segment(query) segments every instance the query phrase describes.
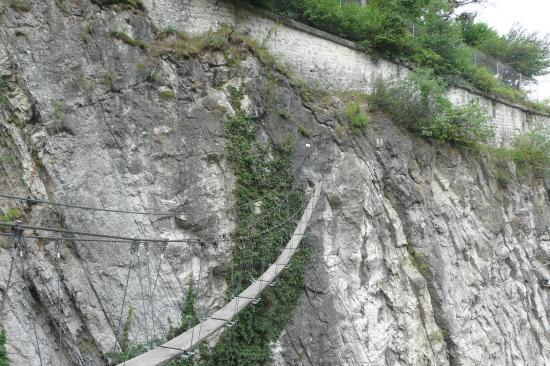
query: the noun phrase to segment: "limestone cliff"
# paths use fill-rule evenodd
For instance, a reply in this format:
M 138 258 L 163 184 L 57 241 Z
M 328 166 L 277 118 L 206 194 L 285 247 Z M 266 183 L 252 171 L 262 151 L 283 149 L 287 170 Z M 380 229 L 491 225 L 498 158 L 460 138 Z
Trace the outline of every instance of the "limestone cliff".
M 307 243 L 313 250 L 301 299 L 290 323 L 273 348 L 276 365 L 550 365 L 548 267 L 544 267 L 550 256 L 550 223 L 549 184 L 534 176 L 513 177 L 507 184 L 499 183 L 497 166 L 486 156 L 421 139 L 399 129 L 382 115 L 372 113 L 370 125 L 362 132 L 353 131 L 345 114 L 345 97 L 308 95 L 297 82 L 263 64 L 254 52 L 246 49 L 237 62 L 225 52 L 204 50 L 181 57 L 160 56 L 146 48 L 159 35 L 154 13 L 122 5 L 114 9 L 89 0 L 8 0 L 0 20 L 0 73 L 7 82 L 6 101 L 0 112 L 0 192 L 70 203 L 132 211 L 179 211 L 208 213 L 170 218 L 85 211 L 0 200 L 2 212 L 19 206 L 27 223 L 80 231 L 155 238 L 207 238 L 234 229 L 235 218 L 224 212 L 211 212 L 234 204 L 232 190 L 235 177 L 227 161 L 224 125 L 233 114 L 229 85 L 244 85 L 244 103 L 261 128 L 257 138 L 278 145 L 294 139 L 294 166 L 301 181 L 323 179 L 324 192 L 311 227 Z M 27 239 L 26 270 L 33 307 L 28 308 L 27 289 L 19 267 L 9 294 L 6 318 L 2 320 L 8 339 L 7 349 L 13 365 L 39 365 L 30 314 L 36 314 L 39 343 L 44 365 L 104 365 L 113 343 L 130 254 L 129 245 L 66 242 L 58 265 L 53 243 Z M 157 335 L 168 330 L 167 318 L 178 319 L 190 274 L 198 274 L 199 246 L 169 244 L 161 268 L 165 282 L 158 289 L 156 305 L 161 316 L 152 328 Z M 207 249 L 201 267 L 205 282 L 197 296 L 205 308 L 214 310 L 225 302 L 227 266 L 231 260 L 232 244 Z M 2 237 L 0 249 L 0 283 L 3 297 L 9 268 L 11 241 Z M 58 273 L 61 284 L 63 348 L 59 361 L 57 297 Z M 138 311 L 130 340 L 135 343 L 145 340 L 144 320 Z M 132 275 L 129 288 L 129 302 L 140 303 L 140 282 Z M 151 246 L 153 264 L 157 264 L 163 246 Z

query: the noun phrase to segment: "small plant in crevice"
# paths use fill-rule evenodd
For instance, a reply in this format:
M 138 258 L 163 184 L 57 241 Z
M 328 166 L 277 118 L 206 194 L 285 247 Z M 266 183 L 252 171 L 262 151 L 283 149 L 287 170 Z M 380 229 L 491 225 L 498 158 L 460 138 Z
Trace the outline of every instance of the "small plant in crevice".
M 134 10 L 145 11 L 145 7 L 142 0 L 92 0 L 92 2 L 98 5 L 115 9 L 120 10 Z
M 106 87 L 111 91 L 115 91 L 115 76 L 113 72 L 111 71 L 107 71 L 109 72 L 106 72 L 101 76 L 100 83 Z
M 14 10 L 20 12 L 28 12 L 32 10 L 32 4 L 31 0 L 10 0 L 9 2 L 9 6 Z
M 347 106 L 346 110 L 346 114 L 350 120 L 353 128 L 360 131 L 364 129 L 367 125 L 369 121 L 368 117 L 365 112 L 362 111 L 359 102 L 353 102 Z
M 303 137 L 307 137 L 307 138 L 311 137 L 311 130 L 307 129 L 306 128 L 302 126 L 298 126 L 298 131 Z
M 0 221 L 4 222 L 11 223 L 22 218 L 22 214 L 21 209 L 12 207 L 7 210 L 1 217 L 0 215 Z
M 53 102 L 53 115 L 55 119 L 59 121 L 63 120 L 65 116 L 67 111 L 67 107 L 66 103 L 64 99 L 59 99 Z
M 96 81 L 85 76 L 85 75 L 81 74 L 79 78 L 78 83 L 80 88 L 85 94 L 90 95 L 92 94 L 95 89 L 96 85 Z
M 57 7 L 63 14 L 68 15 L 69 15 L 69 10 L 68 10 L 66 2 L 68 0 L 55 0 L 55 3 Z
M 425 254 L 422 253 L 411 247 L 406 248 L 408 249 L 410 257 L 411 264 L 415 267 L 421 272 L 426 272 L 429 268 L 428 262 Z
M 80 35 L 81 40 L 85 43 L 89 43 L 92 38 L 92 29 L 91 25 L 87 23 L 83 23 L 82 26 L 82 30 L 79 35 Z
M 244 96 L 244 87 L 230 87 L 230 101 L 237 114 L 226 123 L 225 131 L 228 141 L 227 154 L 236 178 L 234 191 L 236 202 L 235 216 L 237 220 L 236 237 L 245 237 L 254 233 L 262 233 L 261 236 L 237 240 L 229 273 L 229 297 L 237 295 L 263 273 L 269 264 L 275 261 L 294 230 L 295 221 L 288 218 L 292 213 L 301 216 L 306 199 L 301 189 L 296 189 L 292 172 L 291 147 L 279 147 L 257 141 L 258 123 L 242 110 L 241 103 Z M 308 264 L 309 251 L 305 248 L 295 254 L 289 267 L 284 270 L 276 285 L 263 292 L 261 301 L 256 305 L 249 307 L 239 314 L 236 325 L 225 332 L 218 343 L 211 351 L 208 359 L 200 361 L 200 365 L 265 365 L 272 361 L 271 344 L 277 340 L 290 318 L 303 290 L 303 276 Z
M 16 160 L 15 156 L 11 154 L 3 154 L 5 155 L 0 155 L 0 162 L 12 162 Z
M 140 48 L 145 50 L 148 46 L 148 44 L 142 40 L 136 39 L 132 37 L 125 32 L 120 30 L 111 30 L 109 33 L 110 36 L 114 38 L 118 39 L 131 46 Z
M 175 92 L 173 90 L 169 89 L 166 89 L 159 91 L 159 98 L 165 100 L 170 100 L 175 98 L 176 96 Z
M 160 80 L 162 76 L 162 69 L 159 67 L 155 67 L 148 73 L 147 78 L 147 80 L 150 82 L 155 82 Z

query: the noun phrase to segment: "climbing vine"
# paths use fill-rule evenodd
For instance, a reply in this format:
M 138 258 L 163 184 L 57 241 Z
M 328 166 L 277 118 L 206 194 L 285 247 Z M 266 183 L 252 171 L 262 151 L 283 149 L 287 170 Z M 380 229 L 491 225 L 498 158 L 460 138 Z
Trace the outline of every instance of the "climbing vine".
M 291 164 L 291 150 L 290 146 L 278 147 L 260 143 L 256 139 L 258 126 L 257 122 L 246 114 L 240 106 L 244 94 L 242 86 L 230 88 L 231 102 L 237 114 L 227 124 L 225 130 L 228 141 L 227 153 L 236 177 L 234 192 L 236 199 L 237 238 L 261 232 L 260 236 L 237 240 L 229 275 L 230 281 L 229 296 L 235 296 L 247 287 L 267 269 L 268 265 L 274 262 L 290 238 L 306 201 L 305 196 L 300 188 L 295 190 Z M 261 301 L 257 305 L 249 307 L 238 315 L 236 325 L 226 331 L 216 346 L 212 349 L 208 360 L 201 360 L 201 365 L 262 365 L 270 363 L 272 358 L 271 344 L 278 339 L 292 315 L 303 288 L 303 276 L 308 262 L 309 252 L 305 248 L 295 254 L 289 268 L 284 270 L 276 285 L 263 292 Z M 288 220 L 293 214 L 297 214 L 296 220 Z M 278 227 L 281 222 L 290 221 Z

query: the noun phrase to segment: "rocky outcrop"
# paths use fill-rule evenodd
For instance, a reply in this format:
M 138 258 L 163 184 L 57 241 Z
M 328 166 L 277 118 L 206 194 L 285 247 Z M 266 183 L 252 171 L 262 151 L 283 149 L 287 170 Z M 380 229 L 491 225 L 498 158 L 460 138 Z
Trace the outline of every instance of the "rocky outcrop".
M 303 98 L 304 92 L 283 75 L 267 68 L 249 51 L 236 65 L 219 52 L 208 51 L 194 58 L 155 57 L 141 47 L 110 36 L 111 31 L 121 32 L 146 44 L 155 38 L 155 16 L 139 10 L 113 11 L 86 0 L 32 1 L 28 13 L 8 7 L 0 20 L 0 72 L 9 83 L 8 101 L 0 114 L 1 192 L 84 205 L 134 210 L 194 212 L 176 217 L 126 215 L 59 208 L 1 200 L 0 208 L 21 207 L 25 222 L 80 231 L 163 239 L 212 237 L 233 230 L 235 223 L 230 211 L 211 212 L 233 206 L 232 190 L 234 178 L 226 157 L 224 123 L 233 115 L 227 85 L 245 85 L 247 107 L 261 126 L 258 138 L 280 145 L 294 139 L 294 164 L 300 179 L 313 181 L 323 176 L 324 195 L 313 220 L 307 245 L 314 249 L 303 296 L 291 323 L 274 346 L 275 363 L 282 365 L 488 365 L 544 365 L 550 363 L 547 268 L 541 267 L 550 256 L 550 223 L 549 186 L 536 177 L 513 178 L 505 187 L 497 181 L 498 169 L 489 157 L 413 137 L 376 113 L 363 133 L 352 130 L 342 112 L 346 101 L 329 96 Z M 61 261 L 56 261 L 53 241 L 26 240 L 25 269 L 28 286 L 17 267 L 3 324 L 8 333 L 8 352 L 14 365 L 39 365 L 30 314 L 34 314 L 43 364 L 78 365 L 104 365 L 113 345 L 131 255 L 129 244 L 64 241 Z M 162 280 L 155 297 L 158 318 L 152 325 L 141 313 L 140 281 L 135 265 L 130 275 L 128 302 L 136 306 L 136 319 L 129 339 L 135 343 L 168 330 L 168 318 L 177 321 L 190 274 L 204 279 L 198 294 L 200 315 L 223 305 L 232 246 L 222 243 L 218 248 L 169 244 L 161 263 L 162 244 L 150 244 L 150 256 L 139 256 L 140 269 L 159 266 Z M 0 238 L 0 273 L 2 296 L 9 266 L 10 240 Z M 58 314 L 58 278 L 61 284 L 62 316 Z M 61 361 L 57 336 L 60 328 L 62 334 Z M 143 273 L 141 281 L 147 285 L 149 278 Z

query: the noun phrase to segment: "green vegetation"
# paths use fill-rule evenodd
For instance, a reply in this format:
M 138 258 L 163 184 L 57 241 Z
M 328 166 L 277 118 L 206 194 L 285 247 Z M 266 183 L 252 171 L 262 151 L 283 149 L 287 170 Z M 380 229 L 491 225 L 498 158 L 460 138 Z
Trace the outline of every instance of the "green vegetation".
M 508 161 L 513 161 L 516 165 L 519 175 L 524 175 L 528 173 L 532 173 L 538 177 L 550 176 L 550 128 L 541 126 L 530 131 L 519 135 L 515 138 L 510 148 L 494 148 L 489 151 L 497 158 L 498 167 L 497 178 L 501 184 L 508 184 L 511 173 L 504 165 Z
M 155 67 L 148 73 L 147 80 L 149 80 L 151 82 L 159 81 L 161 79 L 162 73 L 162 69 L 159 67 Z
M 487 123 L 488 118 L 478 103 L 474 102 L 462 107 L 454 106 L 445 96 L 446 86 L 441 79 L 436 78 L 428 71 L 419 71 L 411 74 L 403 80 L 389 80 L 377 79 L 373 92 L 370 98 L 371 104 L 389 114 L 395 122 L 424 137 L 432 138 L 444 142 L 453 142 L 461 145 L 474 146 L 488 142 L 493 135 L 492 129 Z
M 83 42 L 87 44 L 92 38 L 92 28 L 90 24 L 88 23 L 83 23 L 82 31 L 80 32 L 80 36 Z
M 0 366 L 9 366 L 9 361 L 6 349 L 5 347 L 6 343 L 6 334 L 2 326 L 0 324 Z
M 115 89 L 115 76 L 113 72 L 112 71 L 108 71 L 103 74 L 101 78 L 100 83 L 105 86 L 111 91 Z
M 67 106 L 65 100 L 61 99 L 54 101 L 53 106 L 53 114 L 56 120 L 60 121 L 63 120 L 67 111 Z
M 126 320 L 123 327 L 123 331 L 121 339 L 121 348 L 122 352 L 126 353 L 128 351 L 129 347 L 129 334 L 132 326 L 134 314 L 134 310 L 132 306 L 130 306 L 128 311 Z
M 121 351 L 117 352 L 109 353 L 107 357 L 117 364 L 142 354 L 149 349 L 144 345 L 131 345 L 129 338 L 130 332 L 133 326 L 134 318 L 134 309 L 130 304 L 125 322 L 124 321 L 120 343 Z M 161 343 L 158 341 L 154 341 L 153 344 L 155 345 Z
M 9 154 L 4 154 L 6 155 L 0 155 L 0 162 L 11 162 L 15 161 L 15 157 L 13 155 Z
M 219 30 L 215 32 L 206 32 L 205 34 L 197 36 L 190 36 L 186 33 L 177 31 L 174 27 L 167 27 L 160 33 L 158 38 L 153 43 L 151 47 L 152 54 L 157 56 L 169 54 L 177 58 L 186 58 L 204 53 L 206 51 L 227 51 L 228 41 L 229 37 L 233 30 L 228 27 L 223 27 Z
M 22 213 L 20 209 L 16 208 L 9 208 L 6 213 L 1 216 L 0 215 L 0 220 L 3 222 L 7 222 L 9 223 L 13 222 L 22 218 Z
M 182 310 L 181 317 L 180 326 L 174 329 L 170 324 L 170 328 L 166 337 L 166 339 L 171 339 L 183 333 L 187 330 L 193 327 L 199 323 L 195 307 L 197 299 L 195 293 L 193 289 L 194 283 L 192 275 L 190 278 L 187 292 L 183 309 Z
M 147 49 L 147 43 L 141 40 L 135 39 L 130 36 L 126 32 L 118 30 L 111 30 L 109 34 L 110 34 L 111 37 L 118 39 L 129 45 L 143 49 Z
M 485 67 L 474 64 L 472 47 L 477 47 L 491 55 L 497 57 L 528 77 L 546 74 L 550 65 L 550 42 L 516 27 L 506 37 L 501 37 L 484 24 L 475 23 L 472 16 L 455 17 L 456 2 L 441 0 L 369 0 L 367 6 L 361 7 L 356 1 L 343 3 L 339 0 L 248 0 L 253 4 L 355 42 L 370 52 L 423 68 L 428 68 L 441 78 L 454 85 L 471 86 L 493 96 L 508 99 L 515 102 L 525 102 L 525 93 L 504 84 L 496 79 Z M 534 109 L 539 105 L 530 104 Z
M 97 4 L 103 7 L 108 7 L 121 10 L 133 10 L 131 9 L 143 11 L 145 10 L 145 8 L 142 0 L 92 0 L 92 2 Z
M 168 318 L 169 329 L 165 337 L 152 340 L 149 346 L 157 346 L 162 344 L 165 340 L 169 340 L 183 333 L 187 330 L 199 323 L 195 308 L 197 299 L 193 289 L 194 283 L 192 276 L 189 281 L 189 285 L 185 300 L 184 308 L 182 310 L 180 327 L 174 328 L 170 320 Z M 133 325 L 134 310 L 131 305 L 128 311 L 126 320 L 123 326 L 123 330 L 120 342 L 121 352 L 108 353 L 108 356 L 112 362 L 121 363 L 127 360 L 138 356 L 148 351 L 151 348 L 143 344 L 131 345 L 129 339 L 129 335 Z M 171 362 L 168 366 L 189 366 L 194 364 L 191 360 L 179 360 Z M 206 345 L 201 345 L 199 348 L 199 353 L 202 361 L 208 359 L 208 349 Z
M 359 102 L 353 102 L 347 106 L 346 111 L 346 115 L 350 118 L 351 122 L 353 128 L 357 130 L 361 130 L 366 127 L 369 121 L 368 116 L 361 109 Z
M 504 37 L 499 35 L 494 29 L 483 23 L 476 23 L 474 15 L 466 13 L 462 13 L 458 19 L 461 26 L 464 39 L 466 43 L 512 67 L 517 71 L 529 78 L 546 74 L 550 64 L 550 37 L 540 38 L 537 33 L 529 33 L 523 28 L 516 26 L 509 31 Z
M 9 6 L 14 10 L 20 12 L 28 12 L 32 9 L 32 5 L 31 0 L 10 0 L 9 2 Z
M 169 89 L 165 90 L 163 90 L 159 92 L 159 97 L 164 100 L 168 100 L 176 98 L 174 97 L 176 96 L 174 91 Z
M 429 268 L 428 262 L 426 256 L 422 253 L 416 250 L 411 246 L 409 245 L 407 249 L 408 249 L 409 254 L 411 263 L 415 268 L 421 272 L 425 272 L 430 269 Z
M 550 128 L 541 126 L 523 134 L 517 136 L 509 148 L 494 148 L 488 144 L 494 136 L 493 128 L 487 123 L 488 117 L 476 101 L 461 107 L 454 106 L 445 96 L 446 84 L 440 79 L 433 76 L 429 71 L 418 71 L 410 74 L 407 78 L 400 80 L 393 79 L 387 80 L 377 79 L 372 93 L 368 98 L 371 106 L 388 114 L 394 122 L 423 137 L 430 138 L 443 142 L 449 142 L 465 147 L 486 151 L 495 160 L 497 181 L 502 185 L 506 185 L 511 181 L 513 174 L 509 166 L 509 162 L 514 162 L 519 176 L 532 172 L 537 177 L 549 176 L 550 172 Z M 348 106 L 347 114 L 356 112 L 358 108 Z
M 234 87 L 230 89 L 232 104 L 237 113 L 226 125 L 226 135 L 228 139 L 228 155 L 236 177 L 235 187 L 237 228 L 236 237 L 251 235 L 251 225 L 254 232 L 262 232 L 288 220 L 289 213 L 301 213 L 305 200 L 303 193 L 292 188 L 294 184 L 291 171 L 291 158 L 290 147 L 277 147 L 259 143 L 256 139 L 258 124 L 243 111 L 240 106 L 244 89 Z M 239 315 L 236 325 L 225 332 L 207 360 L 201 360 L 201 365 L 259 365 L 268 364 L 271 360 L 270 343 L 277 340 L 291 316 L 303 289 L 303 275 L 307 266 L 309 255 L 309 251 L 305 249 L 295 254 L 289 268 L 285 269 L 275 286 L 263 292 L 261 301 L 256 305 L 248 308 Z M 235 246 L 233 261 L 229 274 L 231 278 L 229 296 L 236 296 L 266 269 L 269 263 L 273 263 L 290 237 L 295 225 L 293 221 L 258 237 L 238 240 Z M 264 195 L 261 204 L 261 214 L 255 213 L 255 203 Z
M 0 105 L 3 105 L 6 101 L 7 100 L 6 95 L 7 90 L 8 92 L 9 87 L 7 82 L 4 77 L 0 75 Z

